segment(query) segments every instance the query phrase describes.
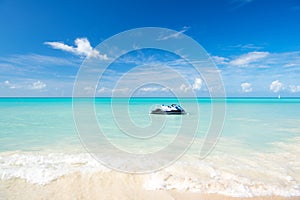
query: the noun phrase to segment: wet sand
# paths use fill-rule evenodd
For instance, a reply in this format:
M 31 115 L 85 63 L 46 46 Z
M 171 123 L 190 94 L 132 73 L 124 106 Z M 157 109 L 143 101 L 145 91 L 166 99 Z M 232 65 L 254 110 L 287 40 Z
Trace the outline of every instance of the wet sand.
M 4 181 L 1 181 L 0 190 L 0 199 L 4 199 L 21 200 L 25 199 L 38 200 L 42 199 L 45 200 L 51 199 L 67 200 L 76 199 L 85 200 L 96 199 L 111 200 L 115 199 L 122 200 L 150 200 L 154 199 L 165 200 L 183 199 L 192 200 L 237 200 L 241 199 L 250 200 L 299 200 L 300 197 L 284 197 L 274 196 L 258 197 L 242 198 L 225 196 L 217 194 L 203 194 L 195 192 L 172 190 L 145 190 L 143 187 L 143 175 L 132 175 L 128 174 L 100 172 L 96 174 L 86 174 L 76 173 L 64 176 L 49 183 L 44 185 L 34 184 L 29 183 L 22 179 L 17 178 Z

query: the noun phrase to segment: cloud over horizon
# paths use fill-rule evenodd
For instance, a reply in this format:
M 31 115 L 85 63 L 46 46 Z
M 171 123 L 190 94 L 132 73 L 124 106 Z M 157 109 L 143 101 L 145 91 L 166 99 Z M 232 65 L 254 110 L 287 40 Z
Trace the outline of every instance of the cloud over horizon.
M 36 90 L 41 90 L 47 87 L 47 85 L 43 82 L 39 80 L 32 82 L 33 81 L 29 82 L 27 81 L 16 83 L 12 83 L 11 81 L 7 80 L 4 81 L 4 86 L 10 89 L 19 89 Z
M 42 89 L 46 87 L 46 84 L 43 82 L 39 80 L 34 82 L 33 82 L 31 86 L 30 84 L 30 89 L 37 90 L 38 90 Z
M 252 90 L 252 84 L 247 82 L 245 82 L 241 84 L 242 90 L 243 92 L 247 93 L 252 92 L 253 88 Z
M 289 85 L 289 89 L 291 93 L 296 93 L 300 92 L 300 85 Z
M 283 83 L 282 83 L 278 80 L 273 81 L 270 85 L 270 87 L 269 87 L 272 92 L 277 93 L 282 90 L 284 89 L 284 87 Z

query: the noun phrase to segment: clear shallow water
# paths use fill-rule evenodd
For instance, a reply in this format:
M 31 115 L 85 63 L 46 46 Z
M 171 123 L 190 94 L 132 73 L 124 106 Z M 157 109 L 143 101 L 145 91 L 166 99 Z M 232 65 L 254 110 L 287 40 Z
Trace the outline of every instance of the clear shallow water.
M 144 186 L 147 189 L 177 189 L 224 194 L 232 196 L 254 196 L 267 195 L 300 196 L 300 191 L 300 138 L 300 99 L 227 99 L 224 128 L 220 139 L 213 152 L 204 160 L 199 160 L 199 154 L 204 137 L 209 126 L 211 114 L 211 104 L 209 99 L 199 99 L 200 111 L 200 120 L 195 142 L 185 156 L 179 160 L 173 165 L 146 178 Z M 2 180 L 16 177 L 23 178 L 32 183 L 44 184 L 61 176 L 76 171 L 111 171 L 102 166 L 87 154 L 80 142 L 73 119 L 72 106 L 72 99 L 68 98 L 2 98 L 0 103 L 0 176 Z M 130 152 L 147 152 L 155 151 L 166 146 L 173 139 L 181 123 L 183 117 L 192 120 L 196 119 L 195 111 L 188 109 L 189 115 L 181 116 L 153 116 L 165 119 L 165 125 L 161 130 L 159 137 L 153 137 L 150 142 L 143 143 L 133 142 L 135 139 L 128 137 L 115 125 L 115 121 L 110 109 L 111 99 L 107 98 L 98 98 L 95 103 L 97 119 L 110 141 L 120 148 Z M 131 118 L 135 124 L 141 127 L 147 127 L 151 122 L 149 111 L 153 105 L 163 103 L 167 104 L 176 103 L 176 99 L 160 98 L 137 98 L 129 100 L 129 111 Z M 122 106 L 128 103 L 128 99 L 119 98 L 114 103 L 114 107 Z M 187 109 L 192 102 L 188 99 L 182 99 L 181 104 Z M 124 116 L 116 116 L 122 122 Z M 82 103 L 86 103 L 86 99 L 82 99 Z

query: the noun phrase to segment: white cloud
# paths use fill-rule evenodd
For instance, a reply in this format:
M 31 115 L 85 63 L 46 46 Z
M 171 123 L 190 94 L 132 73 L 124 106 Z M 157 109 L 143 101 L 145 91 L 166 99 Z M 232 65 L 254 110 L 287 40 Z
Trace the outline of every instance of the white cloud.
M 163 40 L 174 39 L 178 39 L 181 35 L 181 34 L 185 32 L 190 28 L 188 27 L 183 27 L 183 29 L 175 33 L 170 34 L 161 36 L 156 40 L 161 40 L 159 41 Z
M 202 79 L 198 78 L 196 78 L 193 85 L 192 84 L 192 89 L 195 90 L 200 90 L 202 86 Z
M 33 84 L 29 86 L 29 88 L 34 90 L 38 90 L 42 89 L 46 87 L 46 84 L 39 80 L 38 81 L 31 83 Z
M 51 65 L 51 66 L 56 65 L 60 65 L 67 66 L 65 65 L 72 66 L 76 66 L 81 63 L 81 60 L 79 59 L 72 59 L 62 58 L 44 55 L 36 54 L 30 54 L 26 55 L 15 55 L 8 58 L 6 59 L 10 62 L 15 64 L 28 65 Z
M 183 83 L 180 87 L 180 90 L 186 92 L 191 89 L 191 87 L 184 84 Z
M 117 94 L 118 95 L 122 93 L 127 93 L 131 90 L 128 88 L 118 88 L 112 89 L 112 90 L 106 87 L 102 87 L 96 91 L 100 94 L 107 93 L 108 93 L 112 92 Z M 169 90 L 168 88 L 160 87 L 143 87 L 138 90 L 141 92 L 146 93 L 151 92 L 149 93 L 154 92 L 168 92 Z
M 21 88 L 21 86 L 16 84 L 11 83 L 9 80 L 5 80 L 7 81 L 4 81 L 4 85 L 11 89 Z
M 99 93 L 103 93 L 108 91 L 109 90 L 105 87 L 101 87 L 97 92 Z
M 163 91 L 164 92 L 170 90 L 167 88 L 153 87 L 142 87 L 144 88 L 140 88 L 139 90 L 144 92 L 148 92 Z
M 258 46 L 254 44 L 237 44 L 239 45 L 230 46 L 233 48 L 238 48 L 242 50 L 259 50 L 264 48 L 262 46 Z
M 40 90 L 46 87 L 46 84 L 39 80 L 34 82 L 28 83 L 30 82 L 26 81 L 22 83 L 18 82 L 20 83 L 13 83 L 8 80 L 7 79 L 4 83 L 4 85 L 8 87 L 10 89 L 19 89 Z
M 82 89 L 85 91 L 89 94 L 93 93 L 95 91 L 95 87 L 89 86 L 87 86 Z
M 286 63 L 288 64 L 284 64 L 283 67 L 285 68 L 294 67 L 298 65 L 294 63 L 293 63 Z
M 106 54 L 100 54 L 100 52 L 95 49 L 93 49 L 89 42 L 87 38 L 77 38 L 75 41 L 75 46 L 76 47 L 67 45 L 61 42 L 45 42 L 44 44 L 51 46 L 52 48 L 61 50 L 75 54 L 81 56 L 93 57 L 102 59 L 103 60 L 107 60 L 108 58 Z
M 236 66 L 244 66 L 257 61 L 270 55 L 270 53 L 268 52 L 259 52 L 256 51 L 252 52 L 242 55 L 239 57 L 231 61 L 230 62 L 229 64 Z
M 161 88 L 153 87 L 144 87 L 139 90 L 141 91 L 148 92 L 159 91 L 160 89 Z
M 117 94 L 124 93 L 128 93 L 132 90 L 126 87 L 123 88 L 114 88 L 112 91 L 112 92 Z
M 252 86 L 252 84 L 250 83 L 245 82 L 241 84 L 242 90 L 242 91 L 246 93 L 251 92 L 253 91 Z
M 189 90 L 193 89 L 194 90 L 200 90 L 202 87 L 203 82 L 201 78 L 195 78 L 194 83 L 191 85 L 187 85 L 183 84 L 180 86 L 180 90 L 186 92 Z
M 300 92 L 300 85 L 289 85 L 289 91 L 293 93 L 297 93 Z
M 282 74 L 281 72 L 288 72 L 288 73 L 292 72 L 299 71 L 300 63 L 300 51 L 278 53 L 260 52 L 255 51 L 235 57 L 227 57 L 229 58 L 218 56 L 212 56 L 212 58 L 216 64 L 220 64 L 227 68 L 222 68 L 222 71 L 228 69 L 231 74 L 233 72 L 231 67 L 235 67 L 239 66 L 248 68 L 244 70 L 252 68 L 253 70 L 258 69 L 271 69 L 268 73 L 273 74 L 275 73 Z M 241 68 L 237 69 L 240 73 Z M 276 68 L 277 70 L 273 70 Z
M 224 57 L 218 56 L 212 56 L 213 61 L 217 64 L 228 64 L 229 59 Z
M 65 72 L 65 70 L 53 70 L 53 67 L 59 66 L 62 67 L 77 67 L 81 65 L 82 59 L 78 58 L 62 58 L 37 54 L 17 54 L 13 55 L 0 57 L 0 74 L 8 77 L 12 77 L 11 81 L 15 81 L 13 77 L 26 77 L 29 79 L 32 77 L 41 77 L 42 74 L 46 76 L 50 75 L 53 77 L 71 76 L 75 77 L 74 73 L 71 71 Z
M 275 93 L 276 93 L 284 89 L 284 87 L 283 83 L 282 83 L 278 80 L 276 80 L 272 82 L 270 86 L 270 90 L 274 92 Z

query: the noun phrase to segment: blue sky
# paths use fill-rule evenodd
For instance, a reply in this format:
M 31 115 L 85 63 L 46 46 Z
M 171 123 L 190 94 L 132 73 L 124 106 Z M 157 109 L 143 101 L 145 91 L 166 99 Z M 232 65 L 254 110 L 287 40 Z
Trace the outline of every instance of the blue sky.
M 140 1 L 136 0 L 122 1 L 111 0 L 107 1 L 42 1 L 0 0 L 0 96 L 71 96 L 76 75 L 82 62 L 86 57 L 99 53 L 93 48 L 106 39 L 125 30 L 142 27 L 163 27 L 179 31 L 191 37 L 203 46 L 215 62 L 222 76 L 227 96 L 233 96 L 252 97 L 256 96 L 271 97 L 277 96 L 300 97 L 300 0 L 230 0 L 168 1 L 150 0 Z M 177 58 L 157 51 L 146 50 L 128 55 L 122 64 L 116 62 L 106 74 L 106 82 L 98 86 L 96 96 L 110 96 L 117 78 L 128 69 L 139 63 L 166 62 Z M 181 88 L 193 90 L 199 96 L 207 96 L 207 91 L 204 81 L 197 75 L 190 77 L 190 85 Z M 162 96 L 167 95 L 167 91 L 156 86 L 146 86 L 138 91 L 139 96 Z M 175 66 L 179 71 L 180 66 Z

